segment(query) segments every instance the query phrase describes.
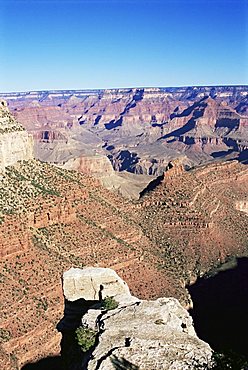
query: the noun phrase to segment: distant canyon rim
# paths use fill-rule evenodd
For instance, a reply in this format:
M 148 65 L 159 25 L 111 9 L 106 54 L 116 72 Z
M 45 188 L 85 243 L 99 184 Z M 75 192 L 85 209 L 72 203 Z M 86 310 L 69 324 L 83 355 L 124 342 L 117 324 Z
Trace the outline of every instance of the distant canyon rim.
M 247 256 L 248 206 L 247 182 L 248 178 L 248 86 L 214 86 L 208 87 L 115 89 L 88 91 L 82 90 L 33 92 L 0 94 L 9 103 L 0 105 L 1 179 L 0 197 L 1 285 L 1 337 L 0 358 L 6 370 L 18 368 L 27 363 L 59 352 L 60 335 L 55 328 L 63 313 L 63 299 L 60 283 L 61 274 L 70 267 L 93 266 L 112 267 L 128 284 L 133 294 L 140 298 L 175 297 L 188 309 L 192 303 L 186 286 L 231 256 Z

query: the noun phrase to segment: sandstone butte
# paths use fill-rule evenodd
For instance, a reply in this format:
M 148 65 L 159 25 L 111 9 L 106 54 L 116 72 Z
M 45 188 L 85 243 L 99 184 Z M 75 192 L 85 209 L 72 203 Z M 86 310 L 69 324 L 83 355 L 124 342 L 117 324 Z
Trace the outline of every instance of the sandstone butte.
M 211 163 L 185 172 L 179 160 L 170 164 L 160 184 L 152 191 L 145 193 L 140 200 L 131 202 L 103 188 L 98 181 L 86 175 L 63 169 L 32 159 L 28 153 L 26 158 L 2 167 L 0 194 L 1 223 L 0 228 L 1 302 L 0 355 L 2 368 L 7 370 L 21 368 L 23 364 L 58 353 L 61 334 L 57 332 L 56 325 L 62 317 L 64 303 L 60 283 L 62 273 L 72 267 L 92 266 L 97 267 L 109 267 L 117 271 L 118 275 L 127 282 L 133 295 L 141 299 L 155 299 L 159 297 L 176 297 L 184 307 L 190 307 L 191 301 L 185 286 L 231 255 L 240 256 L 247 254 L 247 185 L 248 171 L 246 166 L 236 161 Z M 6 125 L 6 116 L 16 128 L 9 132 L 3 132 L 0 140 L 12 139 L 21 140 L 18 134 L 20 128 L 5 106 L 0 104 L 0 125 Z M 1 153 L 2 164 L 8 158 L 14 158 L 13 145 L 6 145 Z M 25 148 L 30 147 L 28 139 Z

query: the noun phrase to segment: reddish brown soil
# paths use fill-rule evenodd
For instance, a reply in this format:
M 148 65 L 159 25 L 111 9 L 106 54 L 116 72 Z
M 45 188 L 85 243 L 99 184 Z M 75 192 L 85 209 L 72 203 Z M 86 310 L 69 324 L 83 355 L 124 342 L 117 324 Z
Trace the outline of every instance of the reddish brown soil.
M 61 273 L 72 266 L 79 267 L 88 265 L 109 267 L 114 268 L 121 277 L 127 281 L 134 295 L 144 298 L 154 298 L 160 296 L 176 296 L 186 307 L 189 303 L 185 285 L 230 255 L 244 255 L 247 251 L 247 214 L 236 209 L 236 201 L 247 201 L 247 186 L 248 171 L 246 166 L 233 162 L 228 163 L 214 164 L 186 172 L 177 164 L 165 173 L 164 181 L 154 190 L 146 195 L 139 201 L 130 203 L 102 188 L 97 181 L 83 175 L 62 171 L 51 166 L 39 164 L 37 168 L 60 195 L 44 194 L 27 200 L 25 213 L 9 214 L 0 227 L 1 261 L 1 335 L 2 347 L 0 353 L 3 369 L 8 369 L 59 352 L 60 335 L 54 328 L 63 315 L 63 298 L 61 288 Z M 27 173 L 27 164 L 18 167 L 19 174 Z

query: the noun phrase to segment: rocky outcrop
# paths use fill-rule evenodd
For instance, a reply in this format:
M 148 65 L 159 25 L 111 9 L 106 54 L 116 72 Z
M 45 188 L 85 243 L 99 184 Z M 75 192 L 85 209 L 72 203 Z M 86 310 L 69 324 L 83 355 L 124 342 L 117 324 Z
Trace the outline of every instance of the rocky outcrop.
M 122 368 L 153 370 L 169 369 L 204 369 L 211 368 L 212 362 L 212 351 L 208 344 L 200 340 L 196 335 L 193 325 L 192 319 L 186 310 L 173 298 L 160 298 L 154 301 L 148 301 L 140 300 L 130 295 L 128 288 L 112 269 L 87 268 L 80 270 L 70 270 L 64 274 L 64 293 L 67 299 L 74 300 L 79 297 L 90 300 L 98 300 L 101 293 L 111 296 L 118 303 L 118 307 L 110 311 L 93 307 L 82 317 L 82 326 L 97 331 L 97 339 L 86 366 L 85 361 L 83 369 L 94 370 L 105 370 L 116 369 L 117 364 Z
M 61 167 L 68 169 L 72 169 L 76 170 L 85 174 L 89 174 L 96 177 L 100 177 L 110 175 L 114 173 L 114 171 L 110 161 L 109 160 L 106 156 L 95 153 L 95 155 L 81 156 L 75 159 L 71 159 L 65 163 L 66 164 Z
M 2 170 L 6 167 L 14 164 L 20 160 L 28 160 L 33 158 L 33 140 L 31 135 L 27 133 L 24 129 L 10 114 L 6 104 L 3 100 L 0 104 L 0 168 Z
M 72 268 L 63 274 L 63 290 L 65 298 L 70 301 L 74 301 L 81 298 L 91 301 L 96 300 L 103 299 L 107 296 L 114 296 L 121 295 L 130 296 L 130 292 L 128 287 L 126 283 L 120 278 L 114 270 L 107 268 L 101 268 L 87 267 L 83 269 L 76 268 Z
M 244 200 L 240 200 L 236 202 L 236 209 L 242 212 L 244 212 L 248 214 L 248 199 Z

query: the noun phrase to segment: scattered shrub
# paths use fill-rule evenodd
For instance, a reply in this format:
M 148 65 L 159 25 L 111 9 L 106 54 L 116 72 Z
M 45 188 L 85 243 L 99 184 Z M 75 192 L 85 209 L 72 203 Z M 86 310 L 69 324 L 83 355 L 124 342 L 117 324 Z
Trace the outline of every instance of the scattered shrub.
M 96 339 L 96 337 L 97 331 L 96 331 L 92 329 L 81 326 L 77 328 L 75 332 L 77 342 L 83 352 L 86 352 L 94 346 Z
M 112 297 L 105 297 L 101 303 L 101 308 L 107 310 L 112 310 L 117 308 L 118 306 L 118 302 Z
M 7 329 L 1 328 L 0 329 L 0 342 L 6 342 L 10 340 L 11 339 L 11 335 L 9 331 Z

